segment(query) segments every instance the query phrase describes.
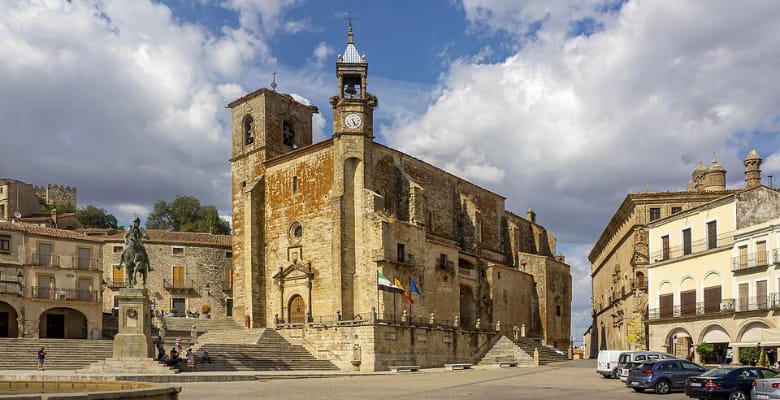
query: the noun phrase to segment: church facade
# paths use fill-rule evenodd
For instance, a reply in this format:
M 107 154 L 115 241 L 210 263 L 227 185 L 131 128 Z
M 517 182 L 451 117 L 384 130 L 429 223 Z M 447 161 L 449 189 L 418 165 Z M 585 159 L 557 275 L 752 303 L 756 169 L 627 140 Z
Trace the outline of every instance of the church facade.
M 570 344 L 571 275 L 563 257 L 556 254 L 554 236 L 538 223 L 532 209 L 523 218 L 505 210 L 505 198 L 420 160 L 374 141 L 373 118 L 379 99 L 367 91 L 368 63 L 356 50 L 351 26 L 346 49 L 336 62 L 337 94 L 330 99 L 333 116 L 333 134 L 328 140 L 312 143 L 312 116 L 320 110 L 274 90 L 261 88 L 228 104 L 232 112 L 233 289 L 234 319 L 248 326 L 290 329 L 335 353 L 362 346 L 373 361 L 367 370 L 382 369 L 391 361 L 382 359 L 383 347 L 376 343 L 398 335 L 377 333 L 375 326 L 445 326 L 453 329 L 510 333 L 519 328 L 551 345 L 566 349 Z M 428 337 L 428 351 L 446 353 L 440 359 L 466 358 L 468 345 L 452 350 L 452 335 L 436 346 Z M 374 328 L 368 339 L 353 344 L 354 338 L 325 332 L 329 326 Z M 377 288 L 380 275 L 405 288 L 414 305 L 399 294 Z M 413 357 L 421 339 L 411 335 L 407 344 L 398 343 L 394 351 Z M 473 341 L 474 351 L 488 336 Z M 422 294 L 410 292 L 412 281 Z

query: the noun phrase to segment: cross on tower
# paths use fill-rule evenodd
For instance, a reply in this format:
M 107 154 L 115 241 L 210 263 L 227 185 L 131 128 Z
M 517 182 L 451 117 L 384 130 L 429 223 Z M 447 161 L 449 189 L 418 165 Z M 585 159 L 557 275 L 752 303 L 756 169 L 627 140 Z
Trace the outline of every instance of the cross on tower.
M 275 69 L 273 73 L 272 72 L 273 80 L 270 86 L 275 91 L 277 87 L 276 79 L 277 73 L 277 72 Z

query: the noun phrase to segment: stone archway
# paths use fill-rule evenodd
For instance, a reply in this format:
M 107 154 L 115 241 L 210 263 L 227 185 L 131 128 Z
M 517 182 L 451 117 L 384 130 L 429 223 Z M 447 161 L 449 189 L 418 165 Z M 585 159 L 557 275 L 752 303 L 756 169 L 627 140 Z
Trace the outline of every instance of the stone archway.
M 0 302 L 0 337 L 10 338 L 23 337 L 23 332 L 19 332 L 19 325 L 18 318 L 19 316 L 15 308 L 11 305 L 5 302 Z
M 679 358 L 690 359 L 690 349 L 693 344 L 693 339 L 690 333 L 685 328 L 679 327 L 673 329 L 669 332 L 665 341 L 668 352 Z
M 88 318 L 80 311 L 75 309 L 63 307 L 57 307 L 46 310 L 42 313 L 39 321 L 39 338 L 87 339 L 88 335 Z
M 467 329 L 472 329 L 475 327 L 477 310 L 474 295 L 472 288 L 466 285 L 460 285 L 460 322 L 461 326 Z

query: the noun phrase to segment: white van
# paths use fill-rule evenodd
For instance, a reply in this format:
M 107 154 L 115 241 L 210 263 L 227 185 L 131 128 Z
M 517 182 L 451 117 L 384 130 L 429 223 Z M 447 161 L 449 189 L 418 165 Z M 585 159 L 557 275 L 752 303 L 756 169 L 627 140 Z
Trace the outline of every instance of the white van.
M 600 350 L 598 354 L 597 372 L 607 378 L 618 378 L 620 374 L 619 360 L 620 354 L 626 352 L 625 350 Z

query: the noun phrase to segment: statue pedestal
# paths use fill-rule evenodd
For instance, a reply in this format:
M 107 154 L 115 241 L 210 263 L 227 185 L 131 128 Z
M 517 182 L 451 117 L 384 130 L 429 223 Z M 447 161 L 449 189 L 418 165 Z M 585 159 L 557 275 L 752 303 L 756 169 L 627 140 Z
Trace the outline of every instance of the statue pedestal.
M 115 335 L 113 347 L 113 359 L 118 360 L 143 359 L 149 359 L 154 357 L 154 350 L 151 335 L 151 306 L 146 289 L 122 288 L 119 295 L 118 313 L 119 317 L 119 333 Z
M 146 289 L 130 288 L 122 288 L 119 295 L 119 332 L 115 335 L 113 343 L 113 357 L 109 359 L 95 363 L 84 369 L 77 371 L 83 373 L 133 373 L 170 374 L 180 372 L 168 367 L 153 360 L 154 350 L 151 335 L 151 306 Z

